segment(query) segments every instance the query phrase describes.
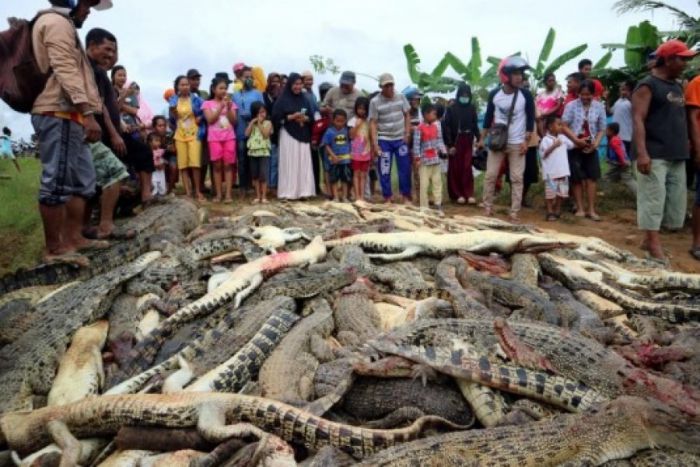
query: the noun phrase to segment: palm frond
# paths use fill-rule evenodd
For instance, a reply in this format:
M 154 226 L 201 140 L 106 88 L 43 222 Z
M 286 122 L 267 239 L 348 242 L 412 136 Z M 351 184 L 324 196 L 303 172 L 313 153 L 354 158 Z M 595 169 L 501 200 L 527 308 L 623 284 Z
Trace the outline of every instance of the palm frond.
M 613 5 L 613 9 L 619 14 L 638 11 L 647 11 L 657 9 L 663 9 L 668 11 L 677 18 L 679 22 L 684 28 L 691 29 L 698 26 L 698 19 L 692 16 L 679 8 L 662 1 L 642 0 L 618 0 Z

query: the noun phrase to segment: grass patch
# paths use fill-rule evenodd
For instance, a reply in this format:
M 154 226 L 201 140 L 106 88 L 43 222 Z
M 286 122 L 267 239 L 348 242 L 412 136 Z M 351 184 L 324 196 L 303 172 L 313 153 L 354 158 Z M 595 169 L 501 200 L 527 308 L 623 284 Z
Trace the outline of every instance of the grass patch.
M 0 160 L 0 198 L 2 205 L 0 212 L 0 276 L 22 267 L 29 267 L 35 265 L 43 247 L 43 232 L 37 204 L 41 167 L 39 159 L 31 158 L 18 158 L 22 171 L 18 173 L 10 160 Z

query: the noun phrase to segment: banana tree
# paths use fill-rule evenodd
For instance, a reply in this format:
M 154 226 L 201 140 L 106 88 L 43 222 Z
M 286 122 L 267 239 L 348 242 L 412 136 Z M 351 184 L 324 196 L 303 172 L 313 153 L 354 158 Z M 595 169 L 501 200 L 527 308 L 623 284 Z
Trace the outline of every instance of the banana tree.
M 489 88 L 498 82 L 497 73 L 497 65 L 489 62 L 490 66 L 482 73 L 483 63 L 480 44 L 477 37 L 471 37 L 471 58 L 467 64 L 461 61 L 456 55 L 451 52 L 446 52 L 445 59 L 456 73 L 457 72 L 464 81 L 470 84 L 475 100 L 475 105 L 479 105 L 480 102 L 485 102 L 488 96 Z
M 550 28 L 546 37 L 538 58 L 537 62 L 532 71 L 532 76 L 535 81 L 539 83 L 543 81 L 546 74 L 551 72 L 555 72 L 565 64 L 583 53 L 588 48 L 588 44 L 582 44 L 571 49 L 557 57 L 547 64 L 550 58 L 553 48 L 556 36 L 556 31 L 552 28 Z
M 649 54 L 653 52 L 661 43 L 663 38 L 658 29 L 648 21 L 643 21 L 638 25 L 629 27 L 627 33 L 625 44 L 613 43 L 602 44 L 603 48 L 609 49 L 610 52 L 620 49 L 624 51 L 624 58 L 625 66 L 619 71 L 626 75 L 626 79 L 636 79 L 647 73 L 647 63 Z
M 613 4 L 613 8 L 617 13 L 622 14 L 630 12 L 642 11 L 665 10 L 675 17 L 679 25 L 679 30 L 666 33 L 665 36 L 681 39 L 691 47 L 700 42 L 700 17 L 694 16 L 690 13 L 668 3 L 663 1 L 639 0 L 618 0 Z M 697 3 L 700 7 L 700 2 Z

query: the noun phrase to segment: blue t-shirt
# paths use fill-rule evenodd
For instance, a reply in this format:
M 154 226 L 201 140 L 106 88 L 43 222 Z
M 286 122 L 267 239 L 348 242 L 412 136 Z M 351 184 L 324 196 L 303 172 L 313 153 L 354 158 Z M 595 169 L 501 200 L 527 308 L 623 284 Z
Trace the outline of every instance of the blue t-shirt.
M 4 156 L 12 156 L 14 155 L 10 138 L 4 135 L 0 136 L 0 154 Z
M 264 102 L 262 93 L 255 89 L 250 90 L 243 90 L 235 93 L 233 97 L 234 102 L 238 108 L 238 119 L 236 127 L 236 137 L 238 141 L 243 141 L 246 139 L 245 134 L 246 129 L 251 120 L 251 107 L 254 102 Z
M 351 164 L 349 130 L 345 127 L 338 131 L 334 126 L 330 126 L 326 132 L 322 140 L 322 146 L 329 146 L 335 155 L 341 159 L 338 163 L 345 164 Z

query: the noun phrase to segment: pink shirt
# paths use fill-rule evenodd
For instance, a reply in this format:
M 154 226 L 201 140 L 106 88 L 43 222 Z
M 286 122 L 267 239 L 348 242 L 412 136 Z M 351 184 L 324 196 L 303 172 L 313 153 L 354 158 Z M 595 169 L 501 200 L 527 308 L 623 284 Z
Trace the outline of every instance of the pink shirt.
M 153 150 L 153 158 L 154 164 L 156 167 L 161 166 L 164 162 L 163 158 L 165 151 L 164 149 L 155 149 L 157 150 Z
M 555 109 L 559 103 L 564 97 L 563 93 L 558 86 L 554 91 L 550 92 L 543 90 L 537 95 L 536 100 L 536 107 L 538 111 L 539 115 L 543 115 L 551 113 Z
M 227 117 L 228 110 L 222 111 L 218 120 L 214 124 L 210 124 L 208 127 L 207 139 L 211 142 L 227 141 L 235 139 L 235 133 L 233 125 L 230 122 Z M 202 110 L 210 110 L 216 112 L 222 104 L 216 100 L 208 100 L 202 105 Z M 231 102 L 229 103 L 230 109 L 237 110 L 238 108 L 235 103 Z

